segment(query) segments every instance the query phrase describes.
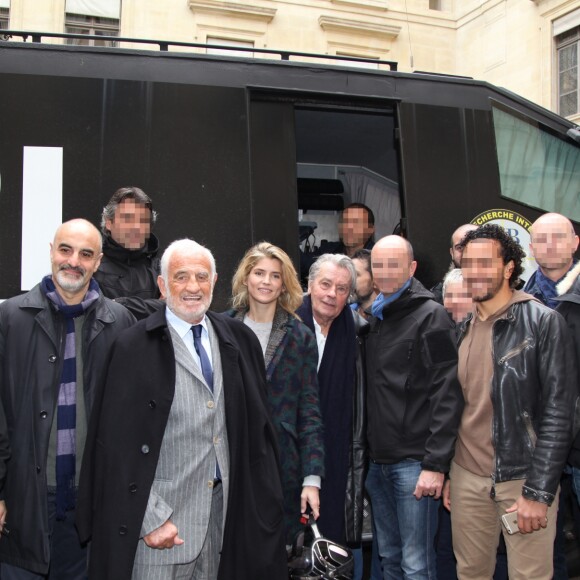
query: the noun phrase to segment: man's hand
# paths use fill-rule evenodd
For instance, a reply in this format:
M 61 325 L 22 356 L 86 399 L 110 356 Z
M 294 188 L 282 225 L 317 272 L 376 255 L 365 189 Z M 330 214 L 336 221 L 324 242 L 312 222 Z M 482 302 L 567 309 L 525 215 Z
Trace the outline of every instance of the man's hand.
M 301 505 L 300 507 L 302 515 L 306 513 L 307 505 L 308 504 L 312 511 L 314 518 L 318 519 L 320 512 L 320 506 L 319 491 L 318 487 L 314 486 L 305 486 L 302 488 L 301 499 Z
M 506 513 L 510 513 L 517 510 L 518 514 L 518 527 L 521 533 L 529 533 L 537 531 L 541 528 L 546 528 L 548 521 L 547 514 L 548 506 L 544 503 L 528 500 L 520 496 L 513 505 L 506 509 Z
M 422 470 L 419 476 L 414 493 L 417 500 L 421 499 L 423 497 L 433 497 L 437 500 L 440 497 L 444 481 L 444 474 L 442 473 L 425 470 Z
M 164 523 L 164 524 L 147 535 L 142 538 L 148 547 L 156 549 L 170 549 L 175 546 L 183 544 L 184 540 L 179 537 L 177 527 L 169 520 Z
M 6 521 L 7 511 L 5 501 L 1 500 L 3 501 L 0 501 L 0 535 L 4 527 Z M 1 534 L 0 537 L 1 539 Z
M 450 479 L 449 479 L 445 481 L 444 486 L 442 492 L 442 499 L 444 507 L 449 511 L 451 511 L 451 494 L 450 490 L 451 486 Z

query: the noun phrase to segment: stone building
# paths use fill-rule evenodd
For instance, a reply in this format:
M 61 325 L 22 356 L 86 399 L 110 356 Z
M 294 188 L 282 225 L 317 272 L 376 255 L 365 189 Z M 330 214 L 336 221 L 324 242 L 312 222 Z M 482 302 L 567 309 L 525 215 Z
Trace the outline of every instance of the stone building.
M 381 68 L 380 60 L 396 61 L 401 72 L 423 71 L 474 77 L 509 89 L 576 122 L 580 122 L 580 97 L 578 71 L 580 56 L 580 0 L 215 0 L 0 0 L 0 27 L 5 29 L 142 38 L 236 47 L 241 55 L 265 58 L 281 58 L 276 54 L 261 54 L 258 50 L 279 50 L 371 59 L 359 66 Z M 221 48 L 170 47 L 170 50 L 193 50 L 217 53 Z M 144 47 L 126 42 L 117 42 L 122 47 Z M 63 42 L 49 37 L 45 42 Z M 85 40 L 68 40 L 81 43 Z

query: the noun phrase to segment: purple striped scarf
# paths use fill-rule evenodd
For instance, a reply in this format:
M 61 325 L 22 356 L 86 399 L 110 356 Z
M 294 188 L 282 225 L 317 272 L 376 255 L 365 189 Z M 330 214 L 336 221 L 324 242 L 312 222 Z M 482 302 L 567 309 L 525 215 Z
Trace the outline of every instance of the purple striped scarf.
M 56 475 L 57 491 L 56 496 L 57 520 L 64 520 L 66 512 L 75 508 L 76 446 L 76 367 L 75 330 L 74 318 L 83 315 L 86 311 L 99 297 L 99 287 L 95 280 L 91 280 L 87 293 L 80 304 L 67 305 L 58 293 L 50 275 L 46 276 L 41 283 L 41 289 L 54 306 L 57 311 L 61 313 L 65 320 L 66 335 L 57 409 L 57 436 Z

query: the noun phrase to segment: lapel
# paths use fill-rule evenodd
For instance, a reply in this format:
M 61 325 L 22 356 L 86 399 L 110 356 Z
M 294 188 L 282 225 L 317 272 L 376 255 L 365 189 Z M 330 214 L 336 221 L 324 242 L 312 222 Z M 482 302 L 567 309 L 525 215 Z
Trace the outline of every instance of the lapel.
M 206 382 L 201 369 L 191 354 L 184 341 L 172 327 L 168 325 L 174 348 L 175 357 L 175 361 L 196 378 L 211 392 L 209 385 Z M 216 402 L 220 397 L 223 385 L 223 376 L 221 360 L 221 346 L 215 331 L 211 322 L 208 317 L 207 322 L 208 332 L 210 341 L 213 375 L 213 397 Z
M 271 380 L 272 375 L 283 353 L 286 343 L 289 328 L 293 323 L 292 318 L 282 307 L 278 306 L 277 307 L 272 324 L 272 328 L 264 356 L 265 362 L 265 366 L 267 373 L 267 381 Z M 234 318 L 242 322 L 248 310 L 240 310 L 235 313 Z
M 213 391 L 214 399 L 217 403 L 219 399 L 222 391 L 223 383 L 222 363 L 221 362 L 220 344 L 217 336 L 210 319 L 206 317 L 212 357 L 213 381 Z
M 171 325 L 167 324 L 173 344 L 176 363 L 180 365 L 191 374 L 197 378 L 205 386 L 209 389 L 205 382 L 202 372 L 194 360 L 190 352 L 181 338 Z
M 278 364 L 283 352 L 286 343 L 285 339 L 288 331 L 288 326 L 290 322 L 290 315 L 282 308 L 279 305 L 276 310 L 272 325 L 272 328 L 265 354 L 265 365 L 267 373 L 267 379 L 270 380 L 274 370 Z
M 243 427 L 241 421 L 246 412 L 245 390 L 239 360 L 241 356 L 240 350 L 228 326 L 230 320 L 219 314 L 209 311 L 205 314 L 210 320 L 219 345 L 219 352 L 221 361 L 223 402 L 226 416 L 226 424 L 228 435 L 228 441 L 230 461 L 230 476 L 237 471 L 237 459 L 240 455 L 240 437 L 236 436 Z
M 221 372 L 221 383 L 225 396 L 225 401 L 226 409 L 231 408 L 233 414 L 237 413 L 236 404 L 237 406 L 236 397 L 242 387 L 240 368 L 238 362 L 240 355 L 240 351 L 227 326 L 228 319 L 223 318 L 223 315 L 208 311 L 206 315 L 210 321 L 215 334 L 214 339 L 218 346 L 215 352 L 219 352 Z
M 239 374 L 239 369 L 237 362 L 240 352 L 234 341 L 223 316 L 213 312 L 209 311 L 206 314 L 211 324 L 211 327 L 215 334 L 214 337 L 215 343 L 219 347 L 216 349 L 219 353 L 221 361 L 222 381 L 224 389 L 228 390 L 228 386 Z M 212 356 L 214 351 L 212 349 Z

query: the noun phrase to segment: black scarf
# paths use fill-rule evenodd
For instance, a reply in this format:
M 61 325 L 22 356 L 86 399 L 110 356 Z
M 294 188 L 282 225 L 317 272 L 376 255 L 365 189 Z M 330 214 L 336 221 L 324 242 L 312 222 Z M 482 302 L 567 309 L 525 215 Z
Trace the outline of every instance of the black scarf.
M 346 306 L 331 324 L 318 373 L 321 412 L 324 424 L 325 464 L 325 477 L 322 484 L 320 528 L 324 536 L 339 543 L 345 543 L 345 529 L 344 512 L 347 478 L 349 466 L 349 451 L 351 446 L 356 352 L 356 333 L 351 309 Z M 311 297 L 307 295 L 297 313 L 307 326 L 314 332 L 314 323 L 312 310 Z

